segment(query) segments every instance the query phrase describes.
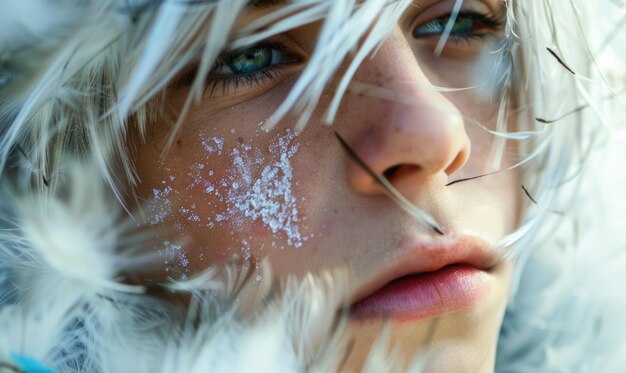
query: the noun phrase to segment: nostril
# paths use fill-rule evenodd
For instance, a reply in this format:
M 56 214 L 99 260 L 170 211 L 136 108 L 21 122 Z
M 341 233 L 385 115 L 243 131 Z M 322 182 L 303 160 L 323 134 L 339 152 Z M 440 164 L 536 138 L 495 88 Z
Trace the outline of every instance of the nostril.
M 383 176 L 390 182 L 393 183 L 396 181 L 412 174 L 419 173 L 422 167 L 416 165 L 410 164 L 400 164 L 390 167 L 383 172 Z
M 396 165 L 387 169 L 383 172 L 383 176 L 388 180 L 390 180 L 396 172 L 400 169 L 401 165 Z

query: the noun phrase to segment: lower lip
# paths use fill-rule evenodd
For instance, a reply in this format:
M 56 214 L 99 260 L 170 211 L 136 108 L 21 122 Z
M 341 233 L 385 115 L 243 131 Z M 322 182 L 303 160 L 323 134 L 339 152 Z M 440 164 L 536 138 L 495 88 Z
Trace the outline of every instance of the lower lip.
M 492 277 L 486 272 L 471 266 L 463 265 L 450 265 L 435 271 L 401 278 L 386 285 L 368 297 L 351 306 L 350 315 L 352 319 L 361 320 L 375 318 L 389 318 L 395 321 L 408 321 L 428 318 L 469 307 L 476 303 L 487 291 Z

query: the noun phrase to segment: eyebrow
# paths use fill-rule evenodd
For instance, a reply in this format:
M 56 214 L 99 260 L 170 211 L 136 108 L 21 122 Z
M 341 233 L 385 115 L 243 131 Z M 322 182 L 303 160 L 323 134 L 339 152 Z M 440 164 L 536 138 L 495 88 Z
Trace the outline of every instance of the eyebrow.
M 269 8 L 274 6 L 281 5 L 286 3 L 286 0 L 250 0 L 248 3 L 247 7 L 255 8 L 256 9 L 260 9 Z

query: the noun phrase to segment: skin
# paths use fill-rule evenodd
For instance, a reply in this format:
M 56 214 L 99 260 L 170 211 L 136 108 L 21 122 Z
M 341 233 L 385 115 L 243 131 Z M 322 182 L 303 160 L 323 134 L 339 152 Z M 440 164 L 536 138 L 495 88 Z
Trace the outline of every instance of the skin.
M 290 130 L 298 119 L 290 115 L 268 133 L 259 128 L 287 95 L 312 50 L 318 25 L 307 25 L 287 33 L 285 42 L 303 61 L 286 65 L 277 78 L 262 84 L 240 85 L 236 91 L 216 89 L 191 109 L 171 151 L 157 163 L 171 129 L 167 119 L 156 124 L 144 142 L 136 144 L 136 168 L 141 181 L 137 194 L 149 204 L 154 202 L 154 192 L 169 188 L 167 216 L 156 226 L 164 235 L 160 238 L 179 245 L 181 254 L 167 262 L 168 276 L 188 276 L 210 265 L 237 257 L 251 257 L 253 263 L 267 257 L 277 277 L 343 267 L 349 268 L 355 289 L 395 260 L 400 247 L 411 240 L 426 242 L 435 238 L 433 230 L 413 219 L 388 198 L 367 173 L 345 154 L 334 135 L 335 129 L 377 174 L 398 167 L 389 179 L 393 186 L 415 205 L 431 214 L 449 235 L 476 235 L 492 245 L 517 226 L 521 209 L 520 182 L 518 172 L 508 172 L 451 186 L 447 182 L 492 171 L 493 136 L 471 124 L 468 117 L 494 130 L 500 101 L 492 102 L 479 89 L 445 93 L 432 89 L 432 85 L 462 87 L 487 79 L 490 43 L 476 40 L 449 45 L 440 58 L 431 52 L 438 38 L 412 39 L 411 28 L 449 12 L 454 2 L 430 0 L 410 9 L 376 54 L 362 64 L 353 80 L 403 95 L 418 103 L 414 105 L 354 91 L 347 92 L 331 129 L 321 123 L 337 80 L 332 82 L 305 131 L 296 136 Z M 408 360 L 421 347 L 429 350 L 428 372 L 493 371 L 496 343 L 505 307 L 512 265 L 501 261 L 488 271 L 496 280 L 488 293 L 469 308 L 417 321 L 390 322 L 392 345 Z M 267 165 L 281 172 L 281 150 L 298 148 L 288 159 L 293 174 L 290 185 L 298 221 L 290 225 L 298 234 L 280 229 L 274 232 L 264 220 L 227 214 L 232 204 L 225 196 L 242 194 L 253 187 L 244 181 L 232 155 L 235 150 L 255 161 L 248 172 L 253 179 L 259 178 Z M 357 342 L 345 369 L 359 370 L 384 322 L 378 320 L 350 321 L 348 330 Z M 181 106 L 189 87 L 177 86 L 167 91 L 167 105 L 174 111 Z M 496 9 L 499 1 L 466 1 L 464 7 L 474 10 Z M 221 150 L 206 151 L 207 138 L 223 140 Z M 508 147 L 500 167 L 513 164 L 515 149 Z M 259 16 L 261 11 L 251 11 L 242 17 L 242 24 Z M 208 180 L 219 193 L 205 193 Z M 174 268 L 181 255 L 189 262 Z M 228 217 L 222 221 L 215 221 L 219 213 Z

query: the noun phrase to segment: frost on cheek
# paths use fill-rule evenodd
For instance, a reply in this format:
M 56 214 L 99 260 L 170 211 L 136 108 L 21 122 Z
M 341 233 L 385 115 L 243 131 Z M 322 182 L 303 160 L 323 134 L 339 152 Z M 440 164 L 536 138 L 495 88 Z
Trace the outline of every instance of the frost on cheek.
M 260 148 L 254 148 L 241 142 L 230 148 L 226 148 L 221 138 L 201 136 L 199 140 L 204 152 L 180 173 L 164 178 L 153 190 L 146 209 L 149 224 L 154 225 L 172 221 L 175 230 L 183 237 L 191 227 L 206 229 L 220 228 L 229 230 L 236 242 L 230 241 L 223 249 L 233 251 L 251 264 L 257 273 L 256 280 L 262 280 L 262 274 L 258 273 L 260 264 L 254 257 L 252 246 L 260 252 L 267 246 L 284 248 L 285 244 L 299 249 L 312 235 L 302 235 L 301 220 L 297 202 L 305 200 L 295 198 L 292 159 L 300 147 L 294 140 L 297 136 L 291 132 L 276 138 L 271 144 L 268 152 L 263 153 Z M 160 248 L 155 248 L 163 257 L 167 276 L 176 280 L 185 280 L 190 274 L 190 260 L 184 247 L 165 240 Z M 245 224 L 258 221 L 275 237 L 271 244 L 260 242 L 251 235 L 244 237 L 241 231 Z M 184 184 L 173 184 L 179 175 Z M 161 165 L 163 173 L 174 171 Z
M 229 229 L 234 236 L 247 221 L 260 222 L 278 239 L 283 238 L 287 245 L 298 248 L 313 235 L 303 237 L 297 200 L 293 190 L 293 170 L 291 159 L 298 151 L 299 145 L 293 143 L 297 135 L 289 133 L 276 138 L 270 146 L 268 153 L 263 154 L 260 149 L 241 143 L 229 149 L 225 148 L 223 138 L 200 136 L 199 140 L 205 152 L 199 161 L 188 166 L 184 178 L 187 182 L 183 191 L 175 190 L 170 183 L 175 179 L 172 175 L 161 182 L 162 189 L 154 188 L 147 209 L 149 223 L 153 225 L 166 222 L 169 218 L 176 217 L 173 227 L 181 233 L 185 232 L 188 224 L 211 229 L 218 227 Z M 224 173 L 219 177 L 210 166 L 226 166 Z M 173 171 L 165 167 L 168 172 Z
M 271 154 L 279 157 L 278 161 L 265 165 L 256 179 L 251 176 L 249 164 L 254 160 L 245 153 L 241 153 L 234 149 L 233 154 L 236 161 L 232 176 L 232 178 L 240 181 L 232 181 L 230 189 L 227 194 L 227 199 L 229 214 L 236 220 L 241 216 L 254 220 L 260 220 L 274 233 L 284 233 L 288 244 L 297 247 L 302 246 L 303 238 L 298 225 L 300 221 L 296 200 L 292 188 L 292 167 L 290 159 L 298 151 L 298 145 L 289 145 L 294 136 L 289 136 L 279 139 L 278 143 L 270 148 Z
M 202 134 L 200 136 L 201 143 L 206 152 L 207 156 L 211 155 L 215 155 L 222 156 L 222 151 L 224 147 L 224 142 L 222 138 L 216 137 L 209 137 Z
M 192 204 L 189 208 L 182 207 L 179 209 L 179 213 L 183 216 L 189 221 L 196 222 L 200 222 L 201 220 L 200 216 L 196 214 L 195 210 L 196 208 L 196 204 Z
M 245 218 L 255 221 L 260 221 L 274 234 L 284 234 L 289 245 L 299 248 L 304 240 L 299 227 L 300 220 L 295 196 L 293 195 L 292 182 L 293 174 L 292 170 L 291 159 L 298 150 L 298 145 L 292 145 L 295 134 L 289 134 L 279 138 L 270 147 L 270 156 L 274 161 L 266 162 L 262 156 L 254 153 L 250 147 L 243 146 L 232 150 L 233 166 L 228 175 L 229 187 L 226 194 L 227 214 L 235 222 L 240 221 Z M 260 172 L 255 175 L 251 170 L 258 169 L 258 165 L 263 165 Z
M 291 158 L 298 152 L 299 145 L 292 144 L 296 134 L 288 133 L 276 139 L 270 146 L 268 157 L 264 156 L 260 150 L 244 144 L 238 144 L 229 151 L 224 149 L 224 141 L 218 138 L 201 136 L 200 140 L 203 147 L 208 164 L 216 163 L 221 161 L 230 165 L 222 178 L 216 178 L 212 170 L 208 170 L 203 163 L 196 163 L 191 166 L 188 173 L 191 183 L 186 190 L 201 188 L 203 194 L 211 198 L 210 207 L 223 206 L 218 209 L 211 207 L 211 213 L 203 218 L 193 213 L 192 208 L 185 207 L 179 211 L 191 221 L 198 222 L 211 229 L 217 224 L 228 224 L 233 231 L 238 231 L 245 220 L 262 222 L 273 234 L 283 234 L 289 246 L 300 247 L 307 238 L 301 234 L 299 212 L 292 185 L 293 173 Z
M 170 186 L 166 186 L 162 189 L 152 188 L 153 195 L 147 206 L 147 211 L 148 220 L 149 224 L 153 225 L 163 223 L 167 217 L 171 213 L 172 207 L 172 202 L 168 197 L 172 191 L 172 188 Z M 167 182 L 163 181 L 161 182 L 165 184 Z
M 164 249 L 158 252 L 164 257 L 165 269 L 168 276 L 169 277 L 175 280 L 186 280 L 190 271 L 189 266 L 190 262 L 184 249 L 179 245 L 174 244 L 168 241 L 164 241 Z

